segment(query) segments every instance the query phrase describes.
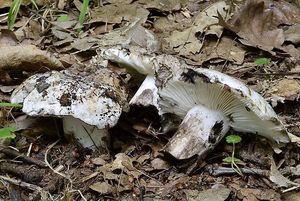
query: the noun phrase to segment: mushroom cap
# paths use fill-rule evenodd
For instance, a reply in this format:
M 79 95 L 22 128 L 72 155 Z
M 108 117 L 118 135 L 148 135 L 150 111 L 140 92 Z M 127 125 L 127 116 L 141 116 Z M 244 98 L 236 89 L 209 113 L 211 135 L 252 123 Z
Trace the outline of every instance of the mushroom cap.
M 182 118 L 186 115 L 189 110 L 195 106 L 201 105 L 213 110 L 221 111 L 225 116 L 234 130 L 242 132 L 255 133 L 263 136 L 274 142 L 281 143 L 286 143 L 290 142 L 290 138 L 288 137 L 288 133 L 278 118 L 271 106 L 257 93 L 238 80 L 229 76 L 214 70 L 200 68 L 195 70 L 189 69 L 182 73 L 179 79 L 171 79 L 159 90 L 161 111 L 165 113 L 174 113 L 178 115 Z
M 55 71 L 48 72 L 41 74 L 37 74 L 32 76 L 23 82 L 20 86 L 16 88 L 11 97 L 11 103 L 23 103 L 23 112 L 31 116 L 65 116 L 69 115 L 79 119 L 88 124 L 97 126 L 100 129 L 114 126 L 117 122 L 121 114 L 123 105 L 126 105 L 126 98 L 125 87 L 117 74 L 106 68 L 101 68 L 87 72 L 76 69 L 63 70 L 59 72 Z

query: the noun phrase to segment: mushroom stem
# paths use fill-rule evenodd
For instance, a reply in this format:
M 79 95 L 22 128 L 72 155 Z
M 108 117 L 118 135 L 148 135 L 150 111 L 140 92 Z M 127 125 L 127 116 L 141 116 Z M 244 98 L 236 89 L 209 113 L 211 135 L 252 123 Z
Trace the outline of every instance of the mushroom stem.
M 229 123 L 221 112 L 209 109 L 203 106 L 198 105 L 190 109 L 180 125 L 177 131 L 164 148 L 164 151 L 170 154 L 177 159 L 188 159 L 196 155 L 201 158 L 204 158 L 219 142 L 222 139 L 229 129 Z
M 104 150 L 108 147 L 107 146 L 109 139 L 109 133 L 107 129 L 99 129 L 95 126 L 90 126 L 92 125 L 87 124 L 79 119 L 75 118 L 71 116 L 64 116 L 63 119 L 63 127 L 65 136 L 75 138 L 76 141 L 85 148 L 88 148 L 94 150 L 98 149 L 99 150 Z
M 138 90 L 130 101 L 130 103 L 128 104 L 132 105 L 145 106 L 145 107 L 153 105 L 154 106 L 157 108 L 159 108 L 158 103 L 158 90 L 155 84 L 155 80 L 154 76 L 148 75 L 145 79 L 141 85 Z

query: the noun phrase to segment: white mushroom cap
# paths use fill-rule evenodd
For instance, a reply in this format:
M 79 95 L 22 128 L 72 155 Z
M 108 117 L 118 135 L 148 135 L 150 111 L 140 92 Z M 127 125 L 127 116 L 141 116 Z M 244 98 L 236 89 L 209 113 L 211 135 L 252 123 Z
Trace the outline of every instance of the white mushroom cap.
M 66 70 L 60 72 L 54 71 L 35 75 L 29 78 L 16 88 L 11 97 L 11 103 L 23 103 L 23 112 L 24 112 L 31 116 L 67 116 L 69 115 L 79 119 L 88 124 L 97 126 L 100 129 L 114 126 L 117 122 L 121 114 L 123 105 L 125 105 L 126 99 L 125 87 L 120 82 L 120 80 L 115 73 L 106 68 L 101 68 L 92 72 L 81 72 L 74 69 Z
M 175 113 L 183 118 L 189 110 L 198 105 L 204 106 L 210 109 L 222 112 L 227 119 L 230 125 L 234 130 L 238 131 L 258 134 L 267 138 L 273 142 L 282 143 L 286 143 L 290 142 L 290 138 L 288 137 L 288 133 L 278 118 L 271 106 L 256 92 L 249 88 L 241 82 L 229 76 L 214 70 L 200 68 L 195 70 L 189 69 L 184 73 L 182 73 L 180 79 L 172 79 L 166 83 L 159 92 L 161 98 L 160 103 L 162 111 L 166 113 Z

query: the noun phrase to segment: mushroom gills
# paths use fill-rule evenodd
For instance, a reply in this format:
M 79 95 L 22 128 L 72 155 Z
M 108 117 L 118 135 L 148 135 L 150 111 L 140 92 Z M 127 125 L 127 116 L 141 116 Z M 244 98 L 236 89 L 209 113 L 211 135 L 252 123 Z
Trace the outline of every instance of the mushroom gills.
M 64 134 L 65 134 L 67 138 L 73 138 L 83 147 L 88 148 L 94 150 L 101 148 L 103 148 L 102 149 L 106 147 L 109 141 L 109 134 L 108 129 L 99 129 L 95 126 L 90 125 L 78 119 L 71 116 L 64 116 L 63 119 L 63 126 Z
M 203 158 L 216 146 L 229 130 L 229 123 L 225 117 L 222 113 L 215 110 L 212 110 L 200 105 L 198 105 L 189 110 L 187 114 L 184 118 L 177 131 L 174 135 L 162 150 L 170 154 L 177 159 L 181 160 L 184 159 L 188 159 L 196 155 L 201 158 Z

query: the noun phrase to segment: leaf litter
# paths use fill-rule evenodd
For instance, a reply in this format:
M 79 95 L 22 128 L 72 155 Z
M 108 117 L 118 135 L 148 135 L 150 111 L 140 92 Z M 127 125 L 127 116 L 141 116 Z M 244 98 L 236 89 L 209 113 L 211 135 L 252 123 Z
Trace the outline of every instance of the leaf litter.
M 107 0 L 97 7 L 90 4 L 89 11 L 91 15 L 87 20 L 79 36 L 75 30 L 81 2 L 74 1 L 74 3 L 59 1 L 59 10 L 52 4 L 36 2 L 41 10 L 32 10 L 26 1 L 21 9 L 28 12 L 20 12 L 13 33 L 0 40 L 1 47 L 0 82 L 1 86 L 15 86 L 31 75 L 45 70 L 61 70 L 80 63 L 88 69 L 91 57 L 97 55 L 97 48 L 122 45 L 129 47 L 136 45 L 148 46 L 150 52 L 174 54 L 186 58 L 188 63 L 218 70 L 237 77 L 264 96 L 273 105 L 275 110 L 291 132 L 300 135 L 299 93 L 299 54 L 298 47 L 300 39 L 299 27 L 300 17 L 299 5 L 283 1 L 251 0 L 227 3 L 223 1 L 208 2 L 179 0 L 173 1 L 130 1 Z M 163 126 L 153 111 L 143 108 L 132 108 L 132 116 L 121 117 L 119 124 L 111 130 L 112 143 L 105 153 L 90 152 L 69 141 L 63 140 L 51 147 L 52 142 L 56 140 L 59 133 L 59 119 L 25 119 L 19 109 L 0 108 L 1 127 L 16 125 L 16 139 L 9 142 L 11 146 L 16 148 L 19 152 L 37 160 L 44 161 L 45 154 L 52 167 L 69 176 L 71 182 L 46 168 L 42 181 L 30 184 L 32 178 L 23 177 L 19 167 L 8 173 L 0 164 L 0 172 L 8 177 L 1 178 L 0 191 L 0 199 L 8 200 L 11 193 L 35 199 L 65 198 L 71 200 L 93 200 L 97 199 L 108 200 L 175 200 L 281 200 L 287 200 L 297 194 L 293 189 L 297 189 L 298 177 L 299 149 L 295 144 L 288 145 L 279 156 L 258 147 L 268 146 L 262 139 L 248 135 L 242 135 L 242 144 L 236 146 L 236 156 L 244 161 L 243 166 L 268 172 L 270 176 L 262 177 L 244 173 L 243 177 L 221 174 L 214 176 L 208 171 L 208 167 L 212 166 L 221 170 L 224 165 L 221 160 L 232 153 L 224 141 L 198 166 L 193 174 L 187 175 L 180 168 L 180 162 L 162 158 L 159 152 L 174 132 L 162 133 Z M 107 65 L 129 81 L 128 90 L 132 96 L 140 81 L 131 74 L 129 77 L 112 62 Z M 162 44 L 145 43 L 147 31 L 153 32 Z M 12 90 L 0 90 L 0 102 L 6 101 Z M 140 19 L 129 34 L 125 25 L 130 21 L 135 21 L 136 17 Z M 268 58 L 268 62 L 261 65 L 254 64 L 257 58 Z M 62 23 L 56 19 L 63 14 L 67 13 L 71 16 Z M 1 17 L 0 24 L 2 37 L 5 32 L 6 24 Z M 11 2 L 4 1 L 0 3 L 1 8 L 7 8 Z M 21 189 L 15 187 L 19 180 L 25 182 Z M 7 159 L 12 168 L 9 156 L 0 153 L 1 157 Z M 268 160 L 269 154 L 274 155 L 275 163 Z M 136 132 L 136 124 L 145 126 Z M 23 162 L 16 165 L 25 168 L 27 164 Z M 281 192 L 291 191 L 288 195 Z M 0 14 L 7 14 L 5 9 Z M 148 135 L 150 126 L 152 134 Z M 39 170 L 29 169 L 34 172 Z

